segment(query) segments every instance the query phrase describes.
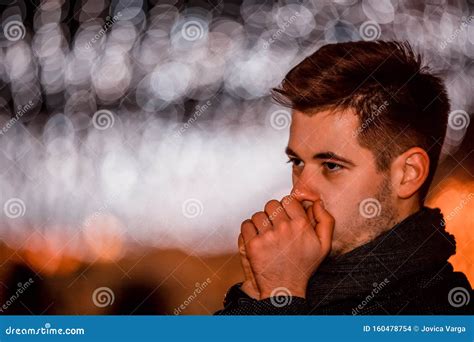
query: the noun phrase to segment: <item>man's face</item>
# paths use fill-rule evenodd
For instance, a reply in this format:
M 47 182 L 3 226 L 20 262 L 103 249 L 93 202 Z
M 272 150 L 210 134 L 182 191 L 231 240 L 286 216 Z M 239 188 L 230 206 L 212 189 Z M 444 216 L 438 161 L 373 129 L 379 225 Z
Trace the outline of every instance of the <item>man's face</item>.
M 306 207 L 317 199 L 321 198 L 325 206 L 335 219 L 335 226 L 332 255 L 345 253 L 371 240 L 394 225 L 396 221 L 395 199 L 391 190 L 389 174 L 378 172 L 374 154 L 370 150 L 359 145 L 357 134 L 359 123 L 358 117 L 352 111 L 338 112 L 322 111 L 311 116 L 298 111 L 293 111 L 292 121 L 287 153 L 293 165 L 293 193 Z

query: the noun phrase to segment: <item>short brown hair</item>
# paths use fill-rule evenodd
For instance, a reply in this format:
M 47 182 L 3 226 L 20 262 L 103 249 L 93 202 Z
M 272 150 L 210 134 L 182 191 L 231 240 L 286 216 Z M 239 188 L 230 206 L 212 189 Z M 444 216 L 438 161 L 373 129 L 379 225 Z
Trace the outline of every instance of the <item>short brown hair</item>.
M 419 193 L 420 201 L 424 201 L 435 172 L 446 132 L 449 108 L 449 101 L 445 87 L 441 79 L 422 66 L 421 56 L 415 53 L 408 43 L 379 41 L 373 42 L 358 41 L 325 45 L 297 65 L 287 74 L 279 87 L 273 90 L 273 97 L 279 103 L 310 115 L 326 109 L 355 109 L 359 118 L 360 128 L 355 133 L 361 146 L 368 148 L 374 153 L 379 172 L 388 170 L 394 157 L 415 146 L 421 147 L 428 153 L 430 160 L 429 174 Z

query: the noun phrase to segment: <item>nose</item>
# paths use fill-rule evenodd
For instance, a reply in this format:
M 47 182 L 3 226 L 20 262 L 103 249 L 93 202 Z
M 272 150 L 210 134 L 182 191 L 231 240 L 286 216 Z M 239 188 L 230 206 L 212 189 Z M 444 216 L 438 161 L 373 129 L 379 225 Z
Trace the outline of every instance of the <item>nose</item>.
M 292 190 L 291 195 L 293 197 L 302 203 L 305 209 L 313 204 L 313 202 L 321 198 L 319 192 L 317 191 L 316 184 L 306 183 L 300 177 L 295 183 Z

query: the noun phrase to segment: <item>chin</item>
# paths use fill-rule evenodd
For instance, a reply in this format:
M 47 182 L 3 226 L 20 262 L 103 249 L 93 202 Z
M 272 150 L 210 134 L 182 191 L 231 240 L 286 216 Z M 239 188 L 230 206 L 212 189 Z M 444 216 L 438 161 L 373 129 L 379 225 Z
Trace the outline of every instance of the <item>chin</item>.
M 333 240 L 330 253 L 329 254 L 330 257 L 332 257 L 340 255 L 344 253 L 344 246 L 341 242 Z

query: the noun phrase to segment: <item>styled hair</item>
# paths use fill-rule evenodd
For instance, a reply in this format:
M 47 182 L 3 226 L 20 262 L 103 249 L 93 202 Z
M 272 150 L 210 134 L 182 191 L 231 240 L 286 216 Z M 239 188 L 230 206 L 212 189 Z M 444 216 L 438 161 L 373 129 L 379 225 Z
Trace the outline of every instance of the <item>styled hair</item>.
M 446 132 L 450 105 L 445 86 L 441 78 L 431 73 L 427 67 L 422 65 L 421 55 L 415 54 L 408 42 L 378 41 L 369 42 L 360 41 L 325 45 L 293 68 L 285 77 L 279 87 L 273 89 L 272 95 L 278 103 L 309 115 L 314 115 L 323 110 L 341 110 L 354 109 L 359 119 L 359 129 L 354 133 L 360 145 L 374 152 L 378 172 L 388 171 L 394 158 L 412 147 L 420 147 L 426 151 L 430 160 L 429 175 L 419 191 L 419 200 L 423 203 L 435 173 Z

